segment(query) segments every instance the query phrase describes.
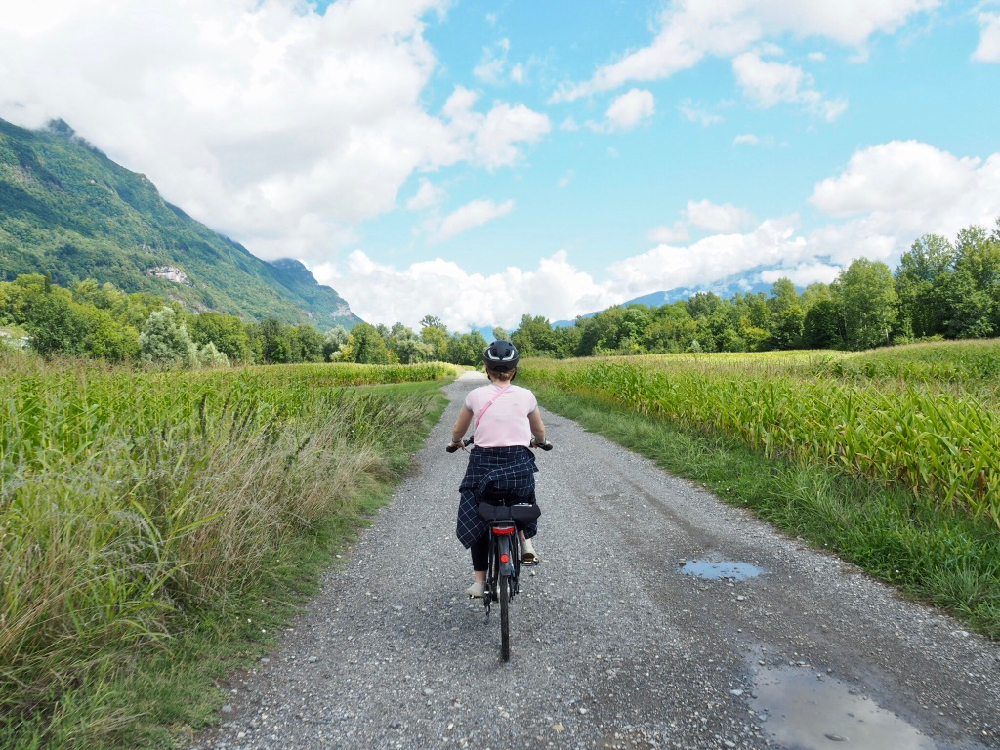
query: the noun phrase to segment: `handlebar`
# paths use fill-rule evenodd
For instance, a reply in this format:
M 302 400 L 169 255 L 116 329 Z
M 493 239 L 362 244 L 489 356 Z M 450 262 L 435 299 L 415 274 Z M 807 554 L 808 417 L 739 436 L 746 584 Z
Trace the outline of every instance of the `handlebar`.
M 474 435 L 462 441 L 461 447 L 465 448 L 469 445 L 474 443 Z M 459 446 L 450 444 L 446 448 L 447 453 L 453 453 L 458 450 Z
M 474 443 L 474 435 L 462 441 L 461 446 L 450 444 L 446 446 L 446 451 L 449 453 L 455 453 L 460 447 L 464 448 Z M 529 443 L 529 447 L 534 448 L 540 448 L 546 451 L 551 451 L 554 446 L 550 441 L 540 445 L 533 437 Z

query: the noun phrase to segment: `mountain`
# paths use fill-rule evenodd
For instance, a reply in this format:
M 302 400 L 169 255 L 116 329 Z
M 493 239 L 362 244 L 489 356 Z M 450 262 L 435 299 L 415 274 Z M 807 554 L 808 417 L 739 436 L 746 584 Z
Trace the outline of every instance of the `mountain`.
M 706 287 L 679 287 L 669 290 L 650 293 L 621 303 L 620 307 L 627 307 L 634 304 L 640 304 L 649 307 L 659 307 L 688 299 L 699 292 L 712 292 L 723 298 L 731 298 L 736 294 L 755 294 L 760 292 L 769 293 L 772 285 L 759 282 L 752 284 L 747 284 L 747 277 L 755 275 L 755 271 L 727 277 Z M 552 323 L 553 327 L 571 327 L 575 325 L 575 320 L 559 320 Z M 587 318 L 595 316 L 603 311 L 598 311 L 585 314 L 579 317 Z
M 243 246 L 191 219 L 181 209 L 164 201 L 146 176 L 128 171 L 76 135 L 63 121 L 53 121 L 45 131 L 27 131 L 0 119 L 0 279 L 10 280 L 23 273 L 49 273 L 56 283 L 67 286 L 86 277 L 110 283 L 127 292 L 147 292 L 178 301 L 194 312 L 209 310 L 257 320 L 273 317 L 290 324 L 309 323 L 324 331 L 341 324 L 349 328 L 360 320 L 333 288 L 318 284 L 308 269 L 298 261 L 288 259 L 267 263 L 248 252 Z

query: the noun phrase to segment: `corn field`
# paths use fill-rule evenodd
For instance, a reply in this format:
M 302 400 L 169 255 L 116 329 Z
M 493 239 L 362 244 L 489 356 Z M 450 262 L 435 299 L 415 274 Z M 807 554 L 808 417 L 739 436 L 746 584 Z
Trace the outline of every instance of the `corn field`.
M 1000 526 L 1000 409 L 997 390 L 1000 371 L 1000 341 L 963 344 L 926 344 L 871 353 L 849 354 L 788 353 L 768 355 L 671 355 L 580 360 L 562 362 L 530 361 L 523 371 L 525 385 L 551 385 L 582 396 L 591 397 L 702 432 L 729 435 L 769 457 L 779 455 L 822 464 L 882 484 L 906 487 L 918 500 L 939 503 Z
M 285 535 L 308 528 L 390 473 L 388 458 L 401 436 L 420 431 L 435 397 L 433 389 L 401 391 L 343 387 L 434 380 L 452 373 L 449 366 L 306 365 L 189 372 L 138 372 L 94 365 L 47 363 L 38 358 L 0 353 L 0 738 L 15 736 L 18 724 L 40 719 L 57 725 L 62 696 L 84 681 L 113 670 L 117 655 L 170 638 L 173 617 L 251 584 Z

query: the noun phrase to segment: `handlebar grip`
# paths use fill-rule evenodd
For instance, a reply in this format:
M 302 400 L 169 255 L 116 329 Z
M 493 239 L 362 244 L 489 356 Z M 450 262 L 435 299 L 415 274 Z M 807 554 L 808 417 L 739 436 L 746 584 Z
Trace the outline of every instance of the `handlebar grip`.
M 466 447 L 474 443 L 474 435 L 466 439 L 461 442 L 461 445 L 453 445 L 449 444 L 446 448 L 446 452 L 453 453 L 459 449 L 459 447 Z

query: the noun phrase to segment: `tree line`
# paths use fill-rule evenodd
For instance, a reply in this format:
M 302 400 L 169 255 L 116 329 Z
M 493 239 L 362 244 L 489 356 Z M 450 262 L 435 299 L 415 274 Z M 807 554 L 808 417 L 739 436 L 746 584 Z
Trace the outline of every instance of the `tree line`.
M 591 317 L 577 319 L 572 327 L 553 329 L 546 318 L 524 315 L 512 339 L 523 353 L 561 357 L 615 353 L 748 352 L 799 349 L 862 350 L 932 338 L 988 338 L 1000 336 L 1000 218 L 992 231 L 975 225 L 960 231 L 954 243 L 939 235 L 923 235 L 903 254 L 895 271 L 882 262 L 859 258 L 842 271 L 834 282 L 809 284 L 800 295 L 791 280 L 782 277 L 774 283 L 769 293 L 736 294 L 727 299 L 706 291 L 682 301 L 657 307 L 635 305 L 614 307 Z
M 101 359 L 117 363 L 150 363 L 168 366 L 207 367 L 231 364 L 269 364 L 337 361 L 386 364 L 411 363 L 435 360 L 476 365 L 487 343 L 480 333 L 450 333 L 437 317 L 425 316 L 419 334 L 399 322 L 391 327 L 357 322 L 350 331 L 340 326 L 323 333 L 310 324 L 289 325 L 273 318 L 248 323 L 237 316 L 208 311 L 195 313 L 186 311 L 183 305 L 145 292 L 126 293 L 109 284 L 87 279 L 62 288 L 45 275 L 24 273 L 11 282 L 0 281 L 0 346 L 30 348 L 43 355 L 59 354 Z
M 930 338 L 986 338 L 1000 336 L 1000 218 L 992 232 L 976 225 L 960 231 L 954 243 L 939 235 L 925 235 L 914 242 L 894 271 L 881 262 L 858 258 L 830 284 L 814 283 L 800 293 L 788 278 L 777 279 L 769 293 L 736 294 L 728 299 L 707 291 L 659 308 L 642 305 L 617 306 L 589 317 L 579 317 L 572 326 L 554 328 L 548 318 L 525 314 L 513 333 L 496 327 L 492 337 L 512 340 L 524 354 L 563 357 L 614 353 L 747 352 L 798 349 L 839 349 L 860 350 Z M 349 331 L 340 326 L 323 333 L 310 324 L 290 325 L 271 318 L 251 323 L 231 314 L 186 311 L 181 303 L 146 293 L 127 293 L 88 278 L 64 289 L 41 274 L 23 274 L 12 282 L 0 282 L 0 331 L 8 342 L 25 342 L 44 356 L 57 353 L 123 362 L 146 362 L 194 367 L 241 363 L 262 364 L 337 361 L 386 364 L 437 361 L 476 366 L 488 342 L 479 332 L 451 333 L 438 317 L 427 315 L 421 320 L 419 333 L 399 322 L 392 326 L 358 323 Z

